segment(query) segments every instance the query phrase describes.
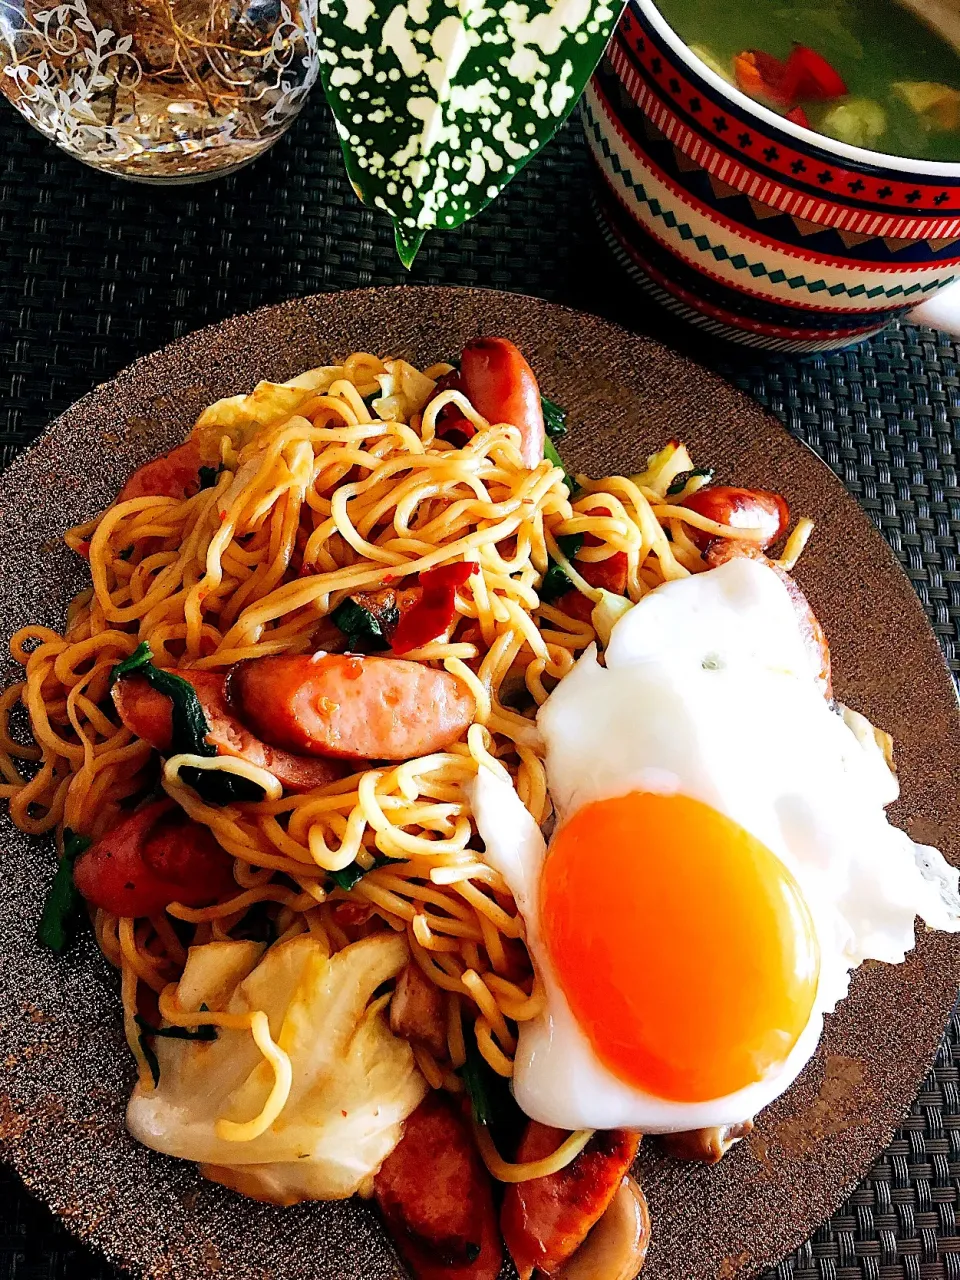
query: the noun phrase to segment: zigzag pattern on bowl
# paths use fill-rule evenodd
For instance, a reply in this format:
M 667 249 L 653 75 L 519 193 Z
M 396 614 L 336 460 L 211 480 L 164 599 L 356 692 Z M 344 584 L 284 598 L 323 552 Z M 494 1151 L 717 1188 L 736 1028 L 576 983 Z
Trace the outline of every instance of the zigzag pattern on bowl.
M 857 262 L 895 263 L 955 260 L 960 252 L 960 235 L 921 239 L 872 234 L 827 224 L 782 211 L 768 201 L 773 194 L 762 187 L 749 194 L 737 187 L 724 178 L 704 167 L 668 138 L 639 104 L 643 101 L 660 115 L 662 106 L 646 85 L 632 60 L 628 46 L 615 35 L 595 75 L 593 85 L 611 117 L 616 118 L 622 138 L 680 195 L 684 193 L 699 207 L 710 208 L 716 221 L 753 233 L 762 240 L 794 245 L 807 258 L 845 259 L 855 252 Z M 947 221 L 937 230 L 953 230 Z
M 617 201 L 604 182 L 599 181 L 590 200 L 604 241 L 631 281 L 671 313 L 710 335 L 760 350 L 797 354 L 806 354 L 834 350 L 841 345 L 864 340 L 881 331 L 889 320 L 886 314 L 878 324 L 876 316 L 863 317 L 864 327 L 842 331 L 832 330 L 828 336 L 812 337 L 801 327 L 766 323 L 745 313 L 742 296 L 728 290 L 728 308 L 708 303 L 703 296 L 702 281 L 693 271 L 697 292 L 679 285 L 674 278 L 678 264 L 674 261 L 668 274 L 654 264 L 657 247 L 654 241 L 648 243 L 654 252 L 645 254 L 638 249 L 636 227 L 626 236 L 617 219 Z M 815 318 L 800 315 L 800 319 L 815 323 Z M 822 334 L 822 326 L 813 332 Z
M 886 323 L 894 306 L 901 312 L 955 277 L 941 267 L 915 268 L 912 273 L 857 270 L 854 284 L 849 280 L 849 267 L 816 262 L 811 273 L 794 252 L 773 242 L 761 245 L 732 227 L 719 228 L 709 211 L 685 201 L 657 180 L 658 176 L 632 151 L 593 84 L 588 89 L 583 110 L 588 143 L 605 185 L 614 199 L 603 202 L 604 213 L 625 252 L 675 296 L 718 320 L 778 339 L 801 340 L 806 336 L 818 346 L 864 338 Z
M 619 121 L 603 92 L 602 82 L 595 78 L 586 91 L 585 110 L 588 143 L 602 172 L 635 218 L 654 239 L 719 283 L 733 284 L 761 298 L 776 298 L 781 304 L 847 311 L 886 310 L 907 300 L 917 301 L 956 278 L 956 258 L 949 264 L 876 269 L 854 262 L 822 258 L 744 230 L 733 220 L 718 218 L 715 210 L 695 200 L 689 193 L 670 184 Z

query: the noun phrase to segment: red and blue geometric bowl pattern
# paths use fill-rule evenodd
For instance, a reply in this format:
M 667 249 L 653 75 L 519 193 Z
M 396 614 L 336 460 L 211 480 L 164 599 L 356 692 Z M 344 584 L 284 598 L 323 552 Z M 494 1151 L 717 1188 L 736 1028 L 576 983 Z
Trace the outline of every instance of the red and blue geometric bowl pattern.
M 631 0 L 586 94 L 583 111 L 587 140 L 600 177 L 595 202 L 605 238 L 629 275 L 668 309 L 710 333 L 755 347 L 792 352 L 831 350 L 865 338 L 960 276 L 960 165 L 948 176 L 927 176 L 905 170 L 895 158 L 831 153 L 828 141 L 804 129 L 796 135 L 752 109 L 750 102 L 705 80 L 678 41 L 674 48 L 649 20 L 649 0 Z

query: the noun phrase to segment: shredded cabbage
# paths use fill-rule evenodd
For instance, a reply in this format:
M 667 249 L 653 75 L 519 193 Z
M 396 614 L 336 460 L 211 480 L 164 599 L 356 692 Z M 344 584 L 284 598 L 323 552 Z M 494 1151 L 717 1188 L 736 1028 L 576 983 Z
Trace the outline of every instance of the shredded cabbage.
M 222 443 L 227 437 L 234 455 L 264 427 L 286 421 L 308 400 L 329 390 L 333 383 L 345 375 L 342 366 L 317 367 L 283 384 L 261 381 L 250 394 L 227 397 L 215 402 L 203 411 L 193 428 L 193 438 L 199 447 L 203 462 L 210 464 L 220 463 L 222 456 Z
M 381 396 L 371 402 L 371 410 L 381 421 L 408 423 L 414 414 L 421 411 L 433 393 L 436 383 L 407 362 L 400 359 L 384 361 L 387 373 L 376 376 L 381 388 Z

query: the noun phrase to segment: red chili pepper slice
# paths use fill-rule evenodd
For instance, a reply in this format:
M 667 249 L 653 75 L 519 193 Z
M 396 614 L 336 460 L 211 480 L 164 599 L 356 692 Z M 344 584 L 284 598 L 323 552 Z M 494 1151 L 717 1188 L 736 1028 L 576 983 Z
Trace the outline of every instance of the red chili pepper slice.
M 477 566 L 476 562 L 470 561 L 463 561 L 440 566 L 435 569 L 421 573 L 419 577 L 419 584 L 427 591 L 437 588 L 451 587 L 456 589 L 464 585 L 476 570 Z
M 796 106 L 786 113 L 785 118 L 786 119 L 805 128 L 811 128 L 807 115 L 802 106 Z
M 792 111 L 787 117 L 806 127 L 810 127 L 805 113 L 796 106 L 799 100 L 824 101 L 844 96 L 849 92 L 842 77 L 824 57 L 808 46 L 794 44 L 789 58 L 784 62 L 762 50 L 751 49 L 743 51 L 734 58 L 734 71 L 738 87 L 749 96 Z
M 446 441 L 461 449 L 476 433 L 476 427 L 452 405 L 444 407 L 437 422 L 435 434 L 438 438 Z
M 453 444 L 457 447 L 462 447 L 476 432 L 476 428 L 461 412 L 456 404 L 451 403 L 444 406 L 439 412 L 436 423 L 436 436 Z M 452 369 L 437 380 L 434 398 L 446 390 L 464 391 L 463 384 L 458 369 Z
M 743 92 L 756 99 L 764 100 L 780 106 L 790 106 L 791 99 L 783 93 L 783 88 L 787 67 L 785 63 L 773 56 L 761 50 L 745 50 L 734 58 L 734 71 L 738 86 Z
M 400 655 L 427 644 L 444 634 L 456 616 L 456 591 L 463 586 L 477 567 L 475 562 L 465 561 L 439 567 L 421 574 L 419 580 L 422 591 L 421 599 L 400 618 L 392 637 L 391 646 L 394 653 Z
M 787 62 L 781 88 L 786 100 L 791 103 L 800 100 L 825 101 L 848 95 L 849 91 L 844 80 L 832 65 L 820 54 L 810 47 L 795 43 Z

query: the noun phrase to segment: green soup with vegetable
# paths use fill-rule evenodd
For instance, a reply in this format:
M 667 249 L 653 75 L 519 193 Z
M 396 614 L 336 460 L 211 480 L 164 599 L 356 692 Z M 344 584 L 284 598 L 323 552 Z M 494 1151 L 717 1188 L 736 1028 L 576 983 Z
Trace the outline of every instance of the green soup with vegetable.
M 954 47 L 896 0 L 810 0 L 786 4 L 781 0 L 751 0 L 743 5 L 724 0 L 658 0 L 662 15 L 691 48 L 713 69 L 754 98 L 800 124 L 851 144 L 897 155 L 960 162 L 960 57 Z

